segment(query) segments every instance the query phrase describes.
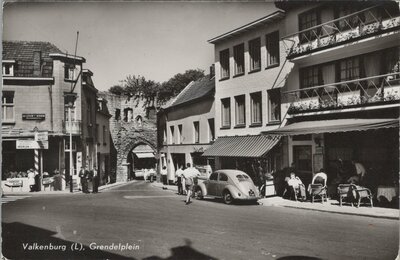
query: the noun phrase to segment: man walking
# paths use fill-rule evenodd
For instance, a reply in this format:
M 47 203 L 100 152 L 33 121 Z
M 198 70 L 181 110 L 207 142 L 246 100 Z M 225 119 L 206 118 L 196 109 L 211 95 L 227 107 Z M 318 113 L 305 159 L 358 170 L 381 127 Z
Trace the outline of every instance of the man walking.
M 181 195 L 183 194 L 182 177 L 183 171 L 182 169 L 183 167 L 181 164 L 176 172 L 175 171 L 175 176 L 177 180 L 178 194 Z
M 94 168 L 93 171 L 93 189 L 92 193 L 96 193 L 98 192 L 99 180 L 98 172 L 96 168 Z
M 187 194 L 186 201 L 186 205 L 190 204 L 191 203 L 190 199 L 193 191 L 194 185 L 194 178 L 197 178 L 200 174 L 198 170 L 192 167 L 190 163 L 187 163 L 187 168 L 184 170 L 182 175 L 185 181 L 185 186 Z
M 81 188 L 83 193 L 87 193 L 87 183 L 86 178 L 87 176 L 85 167 L 81 167 L 81 171 L 80 169 L 79 174 L 81 184 Z M 73 183 L 69 184 L 72 185 L 72 184 Z
M 166 184 L 167 186 L 167 167 L 165 166 L 164 165 L 161 171 L 161 176 L 163 185 L 163 189 L 167 189 Z

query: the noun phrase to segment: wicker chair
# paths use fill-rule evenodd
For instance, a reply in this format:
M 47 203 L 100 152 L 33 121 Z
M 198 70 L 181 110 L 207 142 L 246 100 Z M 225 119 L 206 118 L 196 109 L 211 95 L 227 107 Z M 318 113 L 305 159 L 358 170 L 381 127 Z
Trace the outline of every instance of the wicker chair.
M 352 185 L 355 187 L 352 187 L 352 191 L 354 199 L 354 202 L 358 204 L 356 204 L 357 208 L 359 207 L 362 199 L 366 199 L 369 200 L 370 206 L 373 207 L 373 195 L 370 189 L 364 187 Z
M 314 203 L 315 197 L 320 197 L 322 204 L 325 200 L 327 203 L 327 187 L 322 184 L 310 184 L 310 190 L 311 202 Z
M 356 186 L 352 184 L 339 184 L 337 188 L 337 193 L 339 197 L 339 204 L 341 207 L 344 199 L 345 199 L 350 201 L 351 205 L 352 206 L 353 206 L 354 200 L 352 189 Z

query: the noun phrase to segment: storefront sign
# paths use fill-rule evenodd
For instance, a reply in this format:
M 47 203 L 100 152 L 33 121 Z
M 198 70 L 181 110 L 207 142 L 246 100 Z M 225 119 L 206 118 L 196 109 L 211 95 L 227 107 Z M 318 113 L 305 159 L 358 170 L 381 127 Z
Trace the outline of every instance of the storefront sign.
M 48 149 L 48 141 L 44 141 L 26 140 L 17 140 L 16 143 L 16 149 Z
M 45 114 L 22 114 L 22 119 L 25 120 L 45 120 Z
M 35 141 L 48 141 L 48 132 L 36 132 L 35 135 Z

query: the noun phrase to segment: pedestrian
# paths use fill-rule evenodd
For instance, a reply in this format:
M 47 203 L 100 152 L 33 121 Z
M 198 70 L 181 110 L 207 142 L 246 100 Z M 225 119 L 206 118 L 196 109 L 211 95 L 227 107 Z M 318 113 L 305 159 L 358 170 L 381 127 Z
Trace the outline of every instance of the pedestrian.
M 167 167 L 165 166 L 164 165 L 161 171 L 161 176 L 163 185 L 163 189 L 164 189 L 168 188 L 166 187 L 167 183 Z
M 99 181 L 99 177 L 98 172 L 96 168 L 94 168 L 93 171 L 93 191 L 91 192 L 96 193 L 98 192 Z
M 81 171 L 80 169 L 79 174 L 81 185 L 81 189 L 83 193 L 88 193 L 87 186 L 87 169 L 86 171 L 85 167 L 81 167 Z M 72 183 L 69 185 L 73 185 Z
M 192 202 L 190 201 L 191 197 L 193 188 L 193 182 L 194 184 L 193 178 L 193 174 L 192 172 L 190 163 L 188 163 L 186 168 L 182 175 L 185 181 L 185 187 L 187 195 L 186 198 L 186 205 L 190 204 Z
M 38 171 L 36 169 L 35 172 L 35 178 L 34 176 L 35 182 L 35 191 L 40 191 L 41 189 L 41 184 L 40 186 L 41 180 L 40 175 Z
M 178 194 L 181 195 L 183 194 L 182 177 L 183 171 L 182 169 L 183 167 L 181 164 L 176 172 L 175 171 L 175 176 L 177 180 Z
M 35 173 L 33 169 L 32 168 L 28 170 L 28 183 L 30 188 L 30 192 L 36 191 L 35 190 Z

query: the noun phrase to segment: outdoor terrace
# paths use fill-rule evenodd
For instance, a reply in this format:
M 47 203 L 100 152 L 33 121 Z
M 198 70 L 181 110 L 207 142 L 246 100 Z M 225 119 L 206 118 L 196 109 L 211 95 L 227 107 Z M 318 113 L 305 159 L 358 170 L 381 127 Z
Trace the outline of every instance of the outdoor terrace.
M 400 29 L 400 16 L 398 6 L 387 6 L 379 5 L 364 9 L 318 25 L 295 33 L 282 38 L 287 52 L 287 57 L 291 59 L 329 48 L 343 45 L 347 45 L 371 37 L 376 37 L 381 36 L 386 33 L 392 33 Z
M 283 92 L 283 100 L 289 103 L 288 114 L 296 114 L 308 112 L 312 112 L 330 110 L 336 110 L 348 108 L 352 108 L 386 104 L 395 104 L 400 102 L 400 72 L 398 72 L 388 74 L 352 80 L 312 87 Z

